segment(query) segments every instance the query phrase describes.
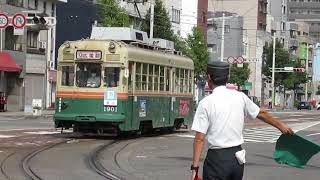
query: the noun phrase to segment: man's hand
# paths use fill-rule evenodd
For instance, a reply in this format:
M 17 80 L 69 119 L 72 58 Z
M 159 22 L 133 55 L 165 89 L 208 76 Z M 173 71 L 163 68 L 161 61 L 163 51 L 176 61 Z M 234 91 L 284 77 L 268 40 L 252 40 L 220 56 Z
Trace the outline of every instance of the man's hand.
M 294 134 L 293 130 L 286 124 L 284 123 L 283 122 L 279 128 L 280 131 L 284 134 L 293 135 Z
M 191 180 L 194 180 L 196 175 L 196 171 L 194 170 L 192 170 L 192 173 Z

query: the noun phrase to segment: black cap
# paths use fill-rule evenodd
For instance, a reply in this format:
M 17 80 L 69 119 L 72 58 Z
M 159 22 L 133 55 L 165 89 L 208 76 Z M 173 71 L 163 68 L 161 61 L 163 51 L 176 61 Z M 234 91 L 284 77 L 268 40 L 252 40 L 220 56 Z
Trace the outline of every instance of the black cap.
M 207 68 L 207 73 L 212 76 L 214 77 L 213 81 L 224 80 L 222 79 L 228 78 L 229 74 L 229 69 L 230 65 L 228 63 L 224 62 L 216 61 L 212 61 L 214 62 L 209 62 Z

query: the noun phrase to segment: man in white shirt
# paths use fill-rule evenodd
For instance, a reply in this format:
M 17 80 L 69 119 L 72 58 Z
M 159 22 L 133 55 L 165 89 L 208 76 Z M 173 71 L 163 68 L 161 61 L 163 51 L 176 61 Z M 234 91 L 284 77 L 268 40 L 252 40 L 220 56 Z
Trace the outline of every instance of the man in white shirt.
M 243 176 L 245 158 L 240 156 L 236 157 L 236 154 L 245 154 L 241 146 L 244 142 L 243 136 L 244 120 L 246 118 L 253 119 L 257 118 L 277 128 L 284 134 L 293 134 L 293 131 L 285 124 L 278 119 L 273 118 L 268 112 L 262 110 L 243 93 L 235 90 L 230 90 L 225 87 L 229 77 L 229 64 L 222 62 L 214 62 L 209 64 L 208 65 L 208 84 L 211 89 L 213 89 L 212 94 L 204 98 L 199 104 L 193 121 L 192 130 L 196 131 L 196 135 L 194 141 L 194 149 L 193 162 L 191 167 L 193 180 L 199 167 L 199 161 L 203 147 L 205 137 L 207 138 L 209 149 L 204 163 L 203 172 L 203 180 L 241 180 Z

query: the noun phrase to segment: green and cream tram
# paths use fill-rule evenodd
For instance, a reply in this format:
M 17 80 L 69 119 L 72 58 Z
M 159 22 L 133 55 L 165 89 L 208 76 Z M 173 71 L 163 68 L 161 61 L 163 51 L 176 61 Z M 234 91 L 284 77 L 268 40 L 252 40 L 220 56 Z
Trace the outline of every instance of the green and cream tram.
M 194 65 L 192 60 L 183 56 L 170 52 L 155 50 L 150 47 L 139 44 L 129 44 L 119 41 L 87 40 L 79 40 L 81 41 L 66 42 L 59 49 L 56 98 L 56 111 L 54 116 L 55 128 L 72 128 L 76 132 L 91 132 L 101 134 L 143 130 L 150 128 L 180 128 L 182 124 L 190 121 L 193 116 L 194 70 Z

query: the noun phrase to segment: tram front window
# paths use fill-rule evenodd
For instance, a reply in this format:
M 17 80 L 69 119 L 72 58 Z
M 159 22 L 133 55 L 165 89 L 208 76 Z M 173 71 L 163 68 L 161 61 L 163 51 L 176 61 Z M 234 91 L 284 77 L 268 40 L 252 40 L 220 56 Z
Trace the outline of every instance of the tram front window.
M 78 63 L 77 66 L 76 78 L 76 82 L 78 87 L 87 87 L 96 88 L 100 87 L 101 83 L 101 66 L 100 64 L 92 63 Z
M 118 67 L 106 67 L 104 71 L 105 72 L 104 75 L 104 86 L 107 87 L 117 87 L 119 84 L 119 80 L 120 68 Z

